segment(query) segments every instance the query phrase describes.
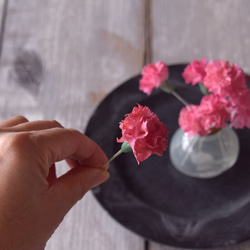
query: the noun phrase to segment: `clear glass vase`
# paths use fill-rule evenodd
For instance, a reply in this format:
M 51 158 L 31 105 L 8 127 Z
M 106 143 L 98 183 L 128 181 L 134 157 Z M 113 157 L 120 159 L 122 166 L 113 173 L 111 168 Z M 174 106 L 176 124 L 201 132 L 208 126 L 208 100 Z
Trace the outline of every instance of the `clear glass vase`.
M 170 159 L 173 165 L 181 172 L 189 176 L 201 178 L 209 178 L 214 177 L 219 175 L 230 168 L 236 163 L 239 153 L 239 140 L 237 135 L 233 129 L 229 127 L 226 127 L 221 129 L 215 133 L 202 137 L 198 135 L 193 136 L 189 136 L 180 128 L 175 132 L 170 143 L 169 147 L 170 155 Z

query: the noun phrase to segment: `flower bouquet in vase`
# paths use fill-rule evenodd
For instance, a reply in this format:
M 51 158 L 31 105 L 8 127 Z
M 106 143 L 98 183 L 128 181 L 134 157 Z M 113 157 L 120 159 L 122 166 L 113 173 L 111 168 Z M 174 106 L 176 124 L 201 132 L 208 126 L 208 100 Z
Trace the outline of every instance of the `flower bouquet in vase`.
M 142 71 L 142 76 L 139 82 L 139 90 L 143 91 L 145 94 L 150 95 L 155 88 L 159 88 L 168 94 L 174 95 L 179 101 L 183 103 L 183 107 L 180 111 L 178 121 L 180 127 L 175 131 L 169 146 L 170 158 L 173 166 L 181 172 L 189 176 L 201 178 L 208 178 L 217 176 L 230 168 L 236 163 L 239 153 L 239 139 L 233 128 L 240 129 L 246 127 L 250 128 L 250 94 L 247 84 L 247 77 L 239 66 L 235 64 L 231 65 L 228 61 L 208 61 L 204 58 L 199 61 L 194 59 L 183 71 L 182 76 L 186 84 L 198 85 L 203 95 L 198 106 L 190 103 L 177 93 L 174 88 L 168 80 L 170 72 L 167 65 L 162 62 L 146 65 Z M 124 143 L 121 148 L 110 160 L 111 161 L 123 152 L 128 152 L 132 150 L 138 163 L 146 159 L 152 154 L 162 155 L 162 151 L 167 149 L 167 141 L 168 129 L 149 108 L 139 105 L 129 114 L 127 114 L 125 119 L 119 123 L 122 131 L 122 137 L 116 141 Z
M 204 95 L 201 100 L 199 105 L 190 104 L 179 95 L 168 81 L 168 68 L 166 64 L 162 62 L 158 62 L 154 65 L 152 64 L 145 66 L 142 72 L 139 89 L 149 95 L 150 95 L 154 88 L 159 88 L 168 93 L 172 94 L 182 102 L 184 106 L 180 111 L 178 122 L 180 127 L 174 134 L 169 147 L 171 162 L 179 171 L 187 175 L 195 177 L 204 178 L 214 177 L 222 173 L 230 168 L 236 163 L 239 153 L 239 139 L 233 128 L 240 129 L 244 127 L 250 127 L 250 93 L 247 84 L 247 78 L 242 69 L 235 64 L 231 65 L 226 61 L 219 60 L 207 62 L 204 57 L 201 61 L 194 60 L 185 68 L 182 74 L 186 84 L 199 85 L 201 91 Z
M 104 208 L 120 223 L 137 234 L 154 241 L 175 247 L 194 248 L 208 248 L 221 247 L 233 242 L 239 242 L 249 238 L 250 226 L 250 219 L 247 215 L 250 207 L 249 169 L 250 111 L 250 95 L 247 85 L 247 77 L 241 68 L 224 61 L 208 61 L 204 59 L 199 61 L 194 60 L 188 65 L 180 64 L 168 66 L 162 62 L 146 65 L 142 70 L 142 74 L 134 77 L 123 83 L 106 97 L 93 114 L 90 120 L 85 134 L 97 142 L 108 156 L 112 156 L 108 163 L 118 157 L 115 161 L 110 164 L 110 180 L 92 190 L 94 195 Z M 231 169 L 217 178 L 213 178 L 229 168 Z

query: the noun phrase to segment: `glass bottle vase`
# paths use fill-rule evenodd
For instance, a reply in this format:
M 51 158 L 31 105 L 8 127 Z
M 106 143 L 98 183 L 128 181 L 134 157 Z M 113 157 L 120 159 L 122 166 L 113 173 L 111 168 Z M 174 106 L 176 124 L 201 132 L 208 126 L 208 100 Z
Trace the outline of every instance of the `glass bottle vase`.
M 180 128 L 175 132 L 170 143 L 169 147 L 170 155 L 170 159 L 175 168 L 182 173 L 192 177 L 205 178 L 209 178 L 217 176 L 229 169 L 236 163 L 239 153 L 239 140 L 237 135 L 233 129 L 229 127 L 225 127 L 214 133 L 206 136 L 202 137 L 198 135 L 193 136 L 189 136 Z

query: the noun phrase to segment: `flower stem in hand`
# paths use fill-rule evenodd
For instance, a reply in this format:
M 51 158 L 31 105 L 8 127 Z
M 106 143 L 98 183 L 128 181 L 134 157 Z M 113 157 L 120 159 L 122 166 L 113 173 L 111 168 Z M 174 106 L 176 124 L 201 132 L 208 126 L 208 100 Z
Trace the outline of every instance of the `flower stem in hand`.
M 165 81 L 160 87 L 164 92 L 169 93 L 173 95 L 181 102 L 186 106 L 190 105 L 175 91 L 173 87 L 169 82 Z
M 126 153 L 132 151 L 132 149 L 129 144 L 128 141 L 124 141 L 121 146 L 121 149 L 116 153 L 105 163 L 100 167 L 103 168 L 112 161 L 116 158 L 122 153 Z

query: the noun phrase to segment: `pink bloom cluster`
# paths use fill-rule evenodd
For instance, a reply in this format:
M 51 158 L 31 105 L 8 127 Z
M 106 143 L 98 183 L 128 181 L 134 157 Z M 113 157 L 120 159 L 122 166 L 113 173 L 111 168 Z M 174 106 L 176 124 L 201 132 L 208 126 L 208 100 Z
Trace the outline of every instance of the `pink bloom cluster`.
M 210 61 L 205 68 L 206 74 L 203 80 L 204 86 L 211 92 L 220 95 L 220 96 L 225 97 L 231 96 L 232 97 L 236 95 L 237 96 L 241 95 L 244 92 L 248 92 L 248 89 L 246 83 L 246 77 L 241 68 L 235 64 L 231 66 L 230 65 L 228 61 L 223 61 L 219 60 L 214 62 Z
M 142 77 L 139 82 L 140 84 L 139 89 L 148 95 L 150 95 L 152 91 L 154 88 L 158 88 L 168 77 L 169 76 L 169 72 L 168 68 L 166 64 L 162 62 L 158 62 L 155 64 L 150 64 L 144 67 L 142 71 Z
M 250 93 L 246 83 L 246 76 L 240 67 L 235 64 L 231 65 L 228 61 L 219 60 L 215 61 L 212 60 L 207 63 L 206 57 L 198 61 L 194 59 L 184 70 L 182 75 L 186 84 L 196 85 L 198 83 L 202 83 L 209 92 L 209 96 L 204 96 L 199 106 L 189 105 L 183 108 L 180 113 L 179 122 L 182 129 L 190 135 L 198 134 L 202 136 L 209 134 L 212 128 L 220 128 L 225 126 L 228 121 L 231 127 L 240 128 L 246 127 L 250 128 Z M 150 64 L 144 67 L 142 71 L 142 77 L 140 81 L 139 89 L 149 95 L 153 89 L 161 86 L 165 80 L 167 80 L 169 74 L 167 65 L 162 62 L 158 62 L 155 64 Z
M 190 136 L 197 134 L 201 135 L 199 136 L 204 136 L 211 133 L 211 127 L 216 128 L 220 128 L 225 126 L 225 121 L 230 119 L 230 115 L 226 99 L 220 97 L 220 96 L 211 94 L 203 97 L 201 101 L 200 105 L 189 105 L 181 110 L 179 118 L 179 124 L 184 131 L 188 133 L 189 137 Z
M 204 58 L 199 61 L 198 61 L 194 59 L 191 64 L 190 64 L 185 68 L 183 73 L 182 75 L 185 81 L 185 83 L 192 83 L 192 85 L 194 85 L 198 83 L 198 82 L 202 82 L 206 74 L 205 69 L 207 64 L 206 62 L 206 58 Z
M 168 130 L 166 126 L 161 122 L 160 122 L 158 117 L 154 114 L 152 112 L 149 108 L 138 105 L 138 107 L 134 107 L 131 113 L 126 115 L 125 119 L 120 122 L 120 128 L 122 131 L 122 137 L 116 141 L 121 142 L 128 141 L 128 142 L 132 149 L 138 164 L 148 158 L 151 154 L 155 154 L 161 156 L 163 151 L 167 149 L 167 144 L 168 140 L 166 138 L 168 134 Z
M 190 105 L 182 109 L 180 113 L 179 122 L 180 125 L 184 131 L 191 135 L 197 134 L 197 133 L 203 136 L 211 133 L 211 127 L 218 128 L 225 126 L 226 122 L 230 122 L 230 127 L 241 128 L 245 126 L 250 128 L 250 94 L 246 82 L 246 76 L 240 67 L 235 64 L 230 65 L 228 61 L 224 61 L 220 60 L 216 61 L 211 61 L 207 63 L 205 57 L 200 61 L 193 60 L 191 64 L 186 67 L 183 73 L 183 77 L 186 83 L 190 83 L 194 85 L 201 81 L 211 94 L 203 97 L 199 106 Z

